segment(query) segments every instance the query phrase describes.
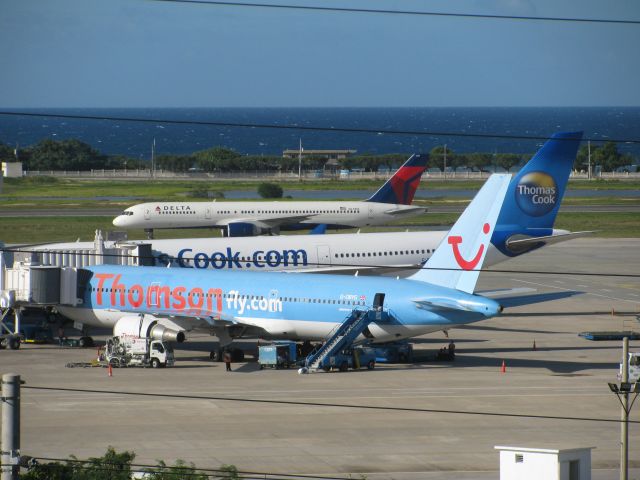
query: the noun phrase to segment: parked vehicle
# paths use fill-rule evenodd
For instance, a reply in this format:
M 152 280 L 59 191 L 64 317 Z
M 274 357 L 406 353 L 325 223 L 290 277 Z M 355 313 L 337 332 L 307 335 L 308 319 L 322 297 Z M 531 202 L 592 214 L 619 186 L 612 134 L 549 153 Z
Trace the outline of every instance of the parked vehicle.
M 159 340 L 155 340 L 127 335 L 111 337 L 106 343 L 103 359 L 110 365 L 114 367 L 126 367 L 137 366 L 157 368 L 175 365 L 175 361 L 174 352 L 172 346 L 168 343 Z

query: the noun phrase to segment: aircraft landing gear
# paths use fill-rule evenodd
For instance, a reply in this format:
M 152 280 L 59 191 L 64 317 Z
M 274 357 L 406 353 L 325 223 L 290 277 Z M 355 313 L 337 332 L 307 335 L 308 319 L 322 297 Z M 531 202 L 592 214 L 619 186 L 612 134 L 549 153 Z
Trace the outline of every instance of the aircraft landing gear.
M 147 239 L 151 240 L 155 238 L 154 237 L 153 229 L 146 229 L 144 230 L 147 236 Z

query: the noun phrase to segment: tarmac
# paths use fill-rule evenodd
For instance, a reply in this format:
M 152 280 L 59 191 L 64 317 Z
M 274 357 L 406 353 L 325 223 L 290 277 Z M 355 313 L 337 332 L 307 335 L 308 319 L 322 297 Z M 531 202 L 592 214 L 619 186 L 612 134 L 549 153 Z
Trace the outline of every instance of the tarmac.
M 18 373 L 26 383 L 22 390 L 21 446 L 23 455 L 63 459 L 72 454 L 81 459 L 103 456 L 108 446 L 136 452 L 135 463 L 154 464 L 159 458 L 170 464 L 177 458 L 192 462 L 199 468 L 215 468 L 228 463 L 243 471 L 376 479 L 499 479 L 499 457 L 494 445 L 529 447 L 592 447 L 593 480 L 619 479 L 620 437 L 620 405 L 606 384 L 617 381 L 622 341 L 589 341 L 577 336 L 580 331 L 640 329 L 640 277 L 580 276 L 575 272 L 640 274 L 640 239 L 583 238 L 547 247 L 492 268 L 514 272 L 482 273 L 478 288 L 479 292 L 515 288 L 516 301 L 539 302 L 506 308 L 502 316 L 448 332 L 457 345 L 455 362 L 425 362 L 408 365 L 378 365 L 375 370 L 298 375 L 295 370 L 260 370 L 254 361 L 233 364 L 233 372 L 225 372 L 224 365 L 207 360 L 215 338 L 203 334 L 193 335 L 177 351 L 177 366 L 165 369 L 115 369 L 111 378 L 105 368 L 64 368 L 68 362 L 87 362 L 96 357 L 96 349 L 61 348 L 55 345 L 25 345 L 18 351 L 0 350 L 0 373 Z M 640 422 L 629 426 L 630 478 L 640 479 Z M 450 341 L 440 332 L 415 339 L 414 348 L 422 355 L 431 355 Z M 640 421 L 640 405 L 636 405 L 630 419 Z M 246 341 L 242 347 L 254 351 L 256 342 Z M 631 350 L 640 350 L 640 341 L 631 341 Z M 551 271 L 559 274 L 524 273 Z

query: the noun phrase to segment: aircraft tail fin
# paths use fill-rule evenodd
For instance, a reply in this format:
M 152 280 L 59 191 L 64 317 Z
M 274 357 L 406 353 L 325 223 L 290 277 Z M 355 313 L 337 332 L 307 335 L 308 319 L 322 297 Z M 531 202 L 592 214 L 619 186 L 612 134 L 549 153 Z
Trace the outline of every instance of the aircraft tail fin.
M 425 171 L 428 158 L 428 154 L 413 154 L 395 173 L 373 196 L 365 201 L 370 202 L 411 205 L 414 195 L 419 185 L 423 172 Z
M 410 279 L 455 289 L 469 293 L 473 292 L 488 249 L 489 243 L 511 179 L 511 174 L 494 174 L 486 182 L 440 244 L 423 269 L 412 275 Z
M 547 236 L 553 234 L 553 227 L 577 153 L 582 137 L 582 132 L 560 132 L 553 135 L 518 173 L 512 181 L 506 195 L 506 199 L 497 221 L 497 225 L 492 238 L 492 244 L 505 255 L 514 256 L 522 252 L 511 251 L 508 247 L 508 240 L 515 236 Z

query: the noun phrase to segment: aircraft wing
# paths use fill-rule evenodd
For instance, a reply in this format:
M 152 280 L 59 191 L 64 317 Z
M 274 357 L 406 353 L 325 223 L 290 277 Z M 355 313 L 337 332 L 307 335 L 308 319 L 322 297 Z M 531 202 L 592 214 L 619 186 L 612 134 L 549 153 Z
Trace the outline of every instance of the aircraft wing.
M 517 250 L 530 248 L 536 246 L 549 245 L 557 243 L 592 234 L 595 231 L 570 232 L 561 230 L 557 230 L 552 235 L 537 237 L 532 237 L 509 239 L 506 243 L 507 247 L 513 250 Z
M 329 265 L 317 268 L 310 266 L 304 269 L 300 269 L 283 271 L 283 273 L 295 274 L 300 273 L 325 273 L 348 274 L 353 274 L 362 271 L 366 272 L 368 276 L 373 274 L 378 275 L 393 272 L 400 270 L 415 270 L 422 267 L 421 265 L 413 264 L 399 264 L 395 265 L 382 266 L 350 265 Z
M 202 309 L 168 309 L 156 310 L 152 307 L 147 307 L 144 312 L 152 315 L 160 319 L 165 319 L 187 331 L 204 329 L 209 330 L 213 328 L 230 327 L 235 326 L 263 330 L 245 319 L 236 317 L 227 313 L 214 310 Z M 122 313 L 132 313 L 123 310 Z
M 315 214 L 307 214 L 309 215 L 280 216 L 269 218 L 263 218 L 259 219 L 253 218 L 239 218 L 229 219 L 218 223 L 218 225 L 227 225 L 231 223 L 247 223 L 255 225 L 262 228 L 273 228 L 282 225 L 299 223 L 305 220 L 308 220 L 315 216 Z
M 384 214 L 393 215 L 407 214 L 408 213 L 413 214 L 424 213 L 427 211 L 427 207 L 422 207 L 414 206 L 410 208 L 403 206 L 405 208 L 395 208 L 387 210 L 383 212 Z

